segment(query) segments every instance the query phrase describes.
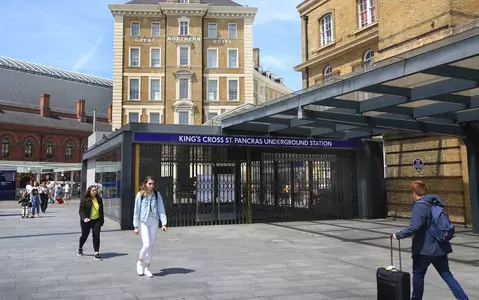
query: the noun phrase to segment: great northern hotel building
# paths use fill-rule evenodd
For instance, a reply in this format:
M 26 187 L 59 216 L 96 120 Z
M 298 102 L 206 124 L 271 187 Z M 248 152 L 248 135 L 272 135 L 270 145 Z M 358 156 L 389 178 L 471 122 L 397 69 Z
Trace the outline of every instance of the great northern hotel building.
M 108 5 L 114 17 L 114 58 L 112 124 L 114 130 L 129 122 L 200 125 L 209 119 L 245 103 L 255 104 L 255 65 L 253 55 L 253 23 L 257 8 L 243 6 L 229 0 L 134 0 L 123 4 Z M 278 85 L 279 96 L 291 91 L 282 85 L 282 80 L 273 78 L 273 84 Z

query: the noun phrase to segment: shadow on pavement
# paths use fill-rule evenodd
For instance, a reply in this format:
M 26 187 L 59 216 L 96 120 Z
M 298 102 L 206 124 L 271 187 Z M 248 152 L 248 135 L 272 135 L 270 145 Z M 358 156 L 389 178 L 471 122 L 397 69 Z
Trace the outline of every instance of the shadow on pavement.
M 80 229 L 79 231 L 72 232 L 54 233 L 37 234 L 21 235 L 7 236 L 1 237 L 0 235 L 0 240 L 4 239 L 17 238 L 28 238 L 32 237 L 49 236 L 71 235 L 81 235 Z M 110 229 L 106 230 L 102 230 L 101 233 L 112 232 L 123 231 L 120 229 Z M 35 219 L 39 219 L 43 218 L 43 216 L 39 218 L 35 218 Z
M 190 273 L 195 272 L 195 270 L 182 268 L 166 268 L 168 269 L 163 269 L 158 273 L 154 274 L 154 276 L 159 276 L 161 277 L 169 275 L 180 274 L 186 274 Z
M 288 225 L 283 224 L 271 223 L 265 223 L 265 224 L 278 227 L 297 231 L 326 237 L 336 239 L 343 242 L 347 242 L 359 244 L 369 246 L 386 249 L 390 250 L 390 246 L 372 243 L 367 240 L 375 240 L 379 238 L 366 238 L 354 239 L 343 237 L 328 233 L 328 230 L 324 231 L 318 230 L 318 231 L 303 229 Z M 469 260 L 449 257 L 449 260 L 455 262 L 463 264 L 475 266 L 479 266 L 479 260 Z M 385 237 L 382 239 L 387 239 L 391 234 L 381 233 Z M 402 249 L 403 253 L 411 253 L 411 251 L 407 249 Z M 326 224 L 332 226 L 339 226 L 336 224 L 331 224 L 324 222 L 321 223 Z M 472 246 L 466 246 L 464 247 L 477 248 Z M 318 221 L 313 223 L 319 223 Z M 343 225 L 338 227 L 344 227 Z M 367 231 L 372 231 L 370 230 L 364 230 Z
M 125 256 L 129 254 L 125 253 L 117 253 L 112 252 L 108 253 L 101 253 L 102 258 L 104 259 L 108 259 L 116 257 Z

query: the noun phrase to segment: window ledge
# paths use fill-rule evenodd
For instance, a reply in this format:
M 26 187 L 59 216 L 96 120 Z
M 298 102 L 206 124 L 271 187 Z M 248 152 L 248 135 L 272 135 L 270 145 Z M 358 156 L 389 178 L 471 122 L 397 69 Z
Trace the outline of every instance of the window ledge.
M 313 50 L 312 53 L 316 53 L 322 51 L 335 45 L 337 44 L 335 43 L 341 42 L 342 39 L 337 39 L 339 40 L 335 40 L 330 43 L 319 47 Z
M 378 23 L 378 21 L 375 21 L 365 26 L 360 28 L 354 32 L 349 34 L 348 33 L 348 37 L 350 37 L 356 35 L 357 35 L 374 27 L 377 27 Z

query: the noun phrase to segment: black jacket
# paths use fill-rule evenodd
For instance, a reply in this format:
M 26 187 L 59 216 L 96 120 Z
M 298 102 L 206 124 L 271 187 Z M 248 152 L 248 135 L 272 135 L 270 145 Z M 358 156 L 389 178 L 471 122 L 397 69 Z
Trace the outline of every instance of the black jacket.
M 80 219 L 83 220 L 86 218 L 90 218 L 91 214 L 92 206 L 93 206 L 91 198 L 84 198 L 80 201 L 79 210 Z M 99 220 L 103 226 L 104 220 L 104 215 L 103 202 L 101 197 L 97 196 L 96 197 L 99 206 L 100 214 Z

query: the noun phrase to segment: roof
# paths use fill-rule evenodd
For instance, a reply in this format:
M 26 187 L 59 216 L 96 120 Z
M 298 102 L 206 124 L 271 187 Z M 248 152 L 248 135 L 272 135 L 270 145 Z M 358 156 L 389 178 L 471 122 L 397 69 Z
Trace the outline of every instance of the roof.
M 41 127 L 46 127 L 60 129 L 80 131 L 87 132 L 93 132 L 93 126 L 91 123 L 87 123 L 81 122 L 76 119 L 70 118 L 66 118 L 54 116 L 50 118 L 43 117 L 38 113 L 33 113 L 13 111 L 4 111 L 0 110 L 0 118 L 2 123 L 13 124 L 18 124 L 30 126 Z M 96 131 L 111 131 L 111 125 L 107 123 L 101 122 L 97 122 Z
M 231 0 L 201 0 L 200 3 L 212 5 L 210 6 L 243 6 Z M 167 0 L 133 0 L 126 3 L 124 4 L 153 4 L 166 3 L 169 1 Z
M 95 109 L 98 116 L 105 117 L 107 116 L 108 105 L 112 103 L 112 90 L 111 86 L 89 83 L 86 81 L 75 81 L 59 76 L 47 76 L 34 70 L 32 64 L 16 60 L 2 58 L 2 65 L 0 65 L 0 104 L 11 106 L 22 107 L 37 109 L 39 108 L 41 94 L 51 94 L 50 107 L 52 111 L 76 114 L 76 103 L 77 99 L 85 99 L 85 108 L 87 115 L 91 115 Z M 6 62 L 12 66 L 6 67 Z M 13 67 L 14 62 L 17 67 Z
M 349 139 L 364 138 L 395 132 L 416 132 L 464 138 L 468 136 L 468 126 L 479 119 L 479 31 L 479 21 L 477 27 L 408 53 L 380 62 L 371 69 L 361 73 L 354 73 L 310 88 L 295 92 L 279 99 L 222 120 L 222 130 L 227 133 L 239 133 Z
M 11 58 L 0 56 L 0 68 L 12 69 L 18 71 L 60 79 L 83 83 L 88 84 L 112 88 L 113 84 L 112 80 L 107 79 L 91 75 L 84 74 L 76 72 L 65 70 L 53 67 L 23 61 Z

